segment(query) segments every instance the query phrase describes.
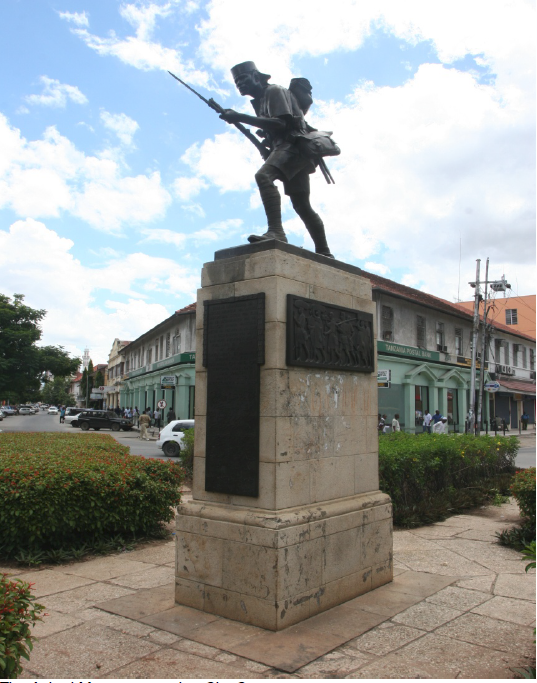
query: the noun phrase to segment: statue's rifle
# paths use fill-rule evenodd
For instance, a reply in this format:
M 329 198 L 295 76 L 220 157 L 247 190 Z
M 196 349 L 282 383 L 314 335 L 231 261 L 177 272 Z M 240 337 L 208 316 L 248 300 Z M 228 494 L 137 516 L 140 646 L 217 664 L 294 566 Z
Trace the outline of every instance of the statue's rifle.
M 240 123 L 233 123 L 234 126 L 251 141 L 258 150 L 265 161 L 268 157 L 271 150 L 258 140 L 254 136 L 251 132 Z M 212 98 L 207 99 L 171 72 L 167 71 L 170 75 L 192 92 L 212 109 L 220 115 L 226 111 Z M 320 169 L 328 184 L 335 183 L 322 157 L 319 157 L 318 164 Z
M 234 126 L 253 143 L 260 153 L 263 159 L 266 160 L 270 154 L 270 150 L 263 143 L 256 139 L 252 133 L 240 123 L 233 123 Z M 186 83 L 171 72 L 168 71 L 168 73 L 193 93 L 210 107 L 219 114 L 225 113 L 225 109 L 211 98 L 207 99 L 205 98 Z

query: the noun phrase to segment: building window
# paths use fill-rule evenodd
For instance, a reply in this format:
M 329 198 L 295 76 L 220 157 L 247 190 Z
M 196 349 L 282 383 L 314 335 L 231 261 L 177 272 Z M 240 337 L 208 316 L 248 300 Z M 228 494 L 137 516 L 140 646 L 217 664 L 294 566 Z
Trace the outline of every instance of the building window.
M 166 335 L 166 357 L 169 357 L 171 354 L 171 334 L 168 332 Z
M 417 347 L 425 349 L 426 347 L 426 318 L 418 314 L 416 319 L 417 325 Z
M 526 347 L 521 345 L 522 357 L 522 367 L 525 369 L 527 369 L 527 351 Z
M 463 332 L 462 328 L 455 328 L 455 352 L 457 356 L 463 356 Z
M 436 322 L 436 335 L 437 351 L 444 351 L 446 350 L 444 338 L 444 324 L 440 322 Z
M 529 368 L 531 371 L 535 371 L 535 350 L 530 348 L 529 351 L 529 358 L 530 368 Z
M 156 363 L 159 359 L 159 349 L 158 340 L 157 340 L 154 347 L 155 353 L 155 361 Z
M 419 426 L 423 425 L 423 418 L 425 414 L 429 409 L 429 390 L 428 386 L 415 386 L 415 425 Z
M 382 339 L 385 341 L 394 341 L 393 326 L 393 308 L 382 305 Z
M 504 349 L 504 354 L 505 364 L 508 365 L 510 364 L 510 355 L 509 342 L 505 341 L 502 341 L 502 346 Z
M 513 344 L 513 366 L 519 367 L 519 357 L 520 345 L 518 344 Z
M 179 332 L 179 328 L 176 328 L 172 342 L 172 344 L 173 352 L 172 350 L 173 355 L 177 354 L 181 352 L 181 336 Z
M 506 309 L 505 313 L 506 317 L 506 324 L 509 325 L 517 325 L 517 309 Z
M 496 364 L 501 364 L 501 355 L 502 341 L 498 339 L 495 339 L 495 353 L 494 360 Z
M 152 350 L 150 347 L 147 351 L 147 363 L 149 366 L 152 362 Z
M 159 354 L 161 359 L 164 358 L 164 337 L 163 334 L 160 338 L 160 354 Z

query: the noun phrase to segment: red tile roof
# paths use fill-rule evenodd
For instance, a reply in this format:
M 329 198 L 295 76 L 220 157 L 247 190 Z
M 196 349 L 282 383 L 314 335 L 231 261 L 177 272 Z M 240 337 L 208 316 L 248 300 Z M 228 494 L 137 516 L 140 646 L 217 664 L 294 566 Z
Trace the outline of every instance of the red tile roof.
M 176 313 L 182 313 L 195 312 L 196 310 L 196 302 L 194 302 L 181 309 L 177 310 L 176 309 Z
M 507 380 L 501 379 L 497 381 L 499 381 L 501 388 L 513 391 L 517 393 L 535 395 L 536 391 L 536 386 L 535 382 L 524 381 L 520 380 Z
M 440 298 L 401 284 L 363 270 L 363 276 L 371 281 L 373 290 L 384 291 L 422 304 L 449 313 L 465 318 L 470 321 L 473 319 L 473 314 L 463 307 Z M 535 342 L 535 338 L 514 330 L 510 327 L 494 321 L 492 324 L 494 328 Z

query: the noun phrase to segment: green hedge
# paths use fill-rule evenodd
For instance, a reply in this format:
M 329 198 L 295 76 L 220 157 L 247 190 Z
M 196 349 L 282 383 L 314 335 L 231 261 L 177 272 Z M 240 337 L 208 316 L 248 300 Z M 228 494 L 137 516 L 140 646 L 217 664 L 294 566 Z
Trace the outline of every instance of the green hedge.
M 180 487 L 185 472 L 178 464 L 128 455 L 128 448 L 118 444 L 110 435 L 94 435 L 43 433 L 2 433 L 0 439 L 0 553 L 8 558 L 21 550 L 47 550 L 96 543 L 118 535 L 137 537 L 153 533 L 173 518 L 173 509 L 180 501 Z
M 536 521 L 536 468 L 532 467 L 516 473 L 511 489 L 513 495 L 517 501 L 521 514 L 526 520 L 527 525 L 531 528 L 535 529 Z
M 492 492 L 508 493 L 514 469 L 514 460 L 519 447 L 518 439 L 488 436 L 419 434 L 413 435 L 400 432 L 382 436 L 379 440 L 379 461 L 380 489 L 391 496 L 394 508 L 394 523 L 406 526 L 414 526 L 444 518 L 457 510 L 483 503 Z

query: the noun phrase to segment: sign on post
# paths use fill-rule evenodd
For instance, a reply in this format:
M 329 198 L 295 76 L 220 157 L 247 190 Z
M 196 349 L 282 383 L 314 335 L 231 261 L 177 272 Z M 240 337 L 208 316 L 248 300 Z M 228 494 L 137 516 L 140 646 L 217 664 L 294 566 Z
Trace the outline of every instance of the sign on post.
M 163 409 L 167 406 L 167 402 L 163 399 L 158 401 L 157 405 L 159 409 Z
M 495 381 L 489 381 L 484 384 L 484 390 L 491 393 L 494 393 L 500 390 L 501 386 L 499 382 Z
M 378 388 L 390 388 L 391 384 L 391 369 L 379 369 L 377 373 Z

